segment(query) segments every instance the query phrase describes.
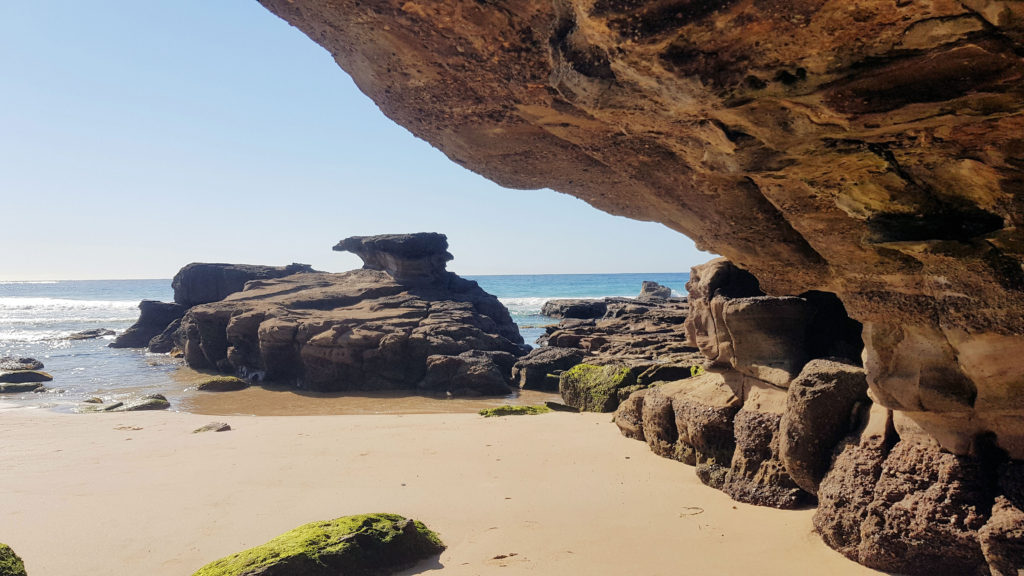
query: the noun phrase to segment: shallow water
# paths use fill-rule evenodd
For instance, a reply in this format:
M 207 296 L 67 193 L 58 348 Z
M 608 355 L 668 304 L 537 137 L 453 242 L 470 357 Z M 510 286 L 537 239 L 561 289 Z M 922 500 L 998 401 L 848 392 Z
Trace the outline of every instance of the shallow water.
M 520 397 L 515 396 L 483 399 L 452 399 L 394 393 L 368 394 L 318 394 L 295 390 L 254 387 L 244 391 L 227 393 L 199 393 L 193 388 L 204 375 L 186 368 L 181 361 L 139 350 L 107 348 L 113 337 L 74 341 L 66 338 L 74 332 L 102 328 L 123 332 L 138 318 L 138 302 L 143 299 L 170 301 L 173 297 L 169 280 L 104 280 L 100 281 L 0 282 L 0 356 L 33 357 L 45 363 L 44 370 L 54 376 L 46 392 L 0 395 L 0 409 L 31 407 L 71 412 L 84 400 L 96 395 L 107 402 L 123 401 L 150 393 L 164 393 L 175 410 L 213 414 L 357 414 L 470 412 L 507 403 L 537 404 L 550 399 L 557 400 L 557 396 L 526 392 Z M 580 275 L 469 276 L 505 304 L 528 344 L 534 342 L 555 319 L 540 315 L 542 303 L 555 298 L 592 298 L 608 296 L 636 296 L 643 280 L 652 280 L 670 286 L 678 293 L 684 292 L 688 274 L 592 274 Z

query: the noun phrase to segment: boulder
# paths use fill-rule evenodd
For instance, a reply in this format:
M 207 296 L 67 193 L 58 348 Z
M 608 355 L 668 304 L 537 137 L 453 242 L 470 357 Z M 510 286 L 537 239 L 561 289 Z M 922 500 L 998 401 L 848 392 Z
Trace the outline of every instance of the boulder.
M 27 576 L 23 561 L 7 544 L 0 543 L 0 576 Z
M 986 522 L 991 502 L 985 470 L 977 460 L 944 452 L 936 445 L 903 439 L 894 446 L 887 456 L 860 529 L 861 537 L 857 558 L 860 563 L 878 570 L 924 576 L 973 574 L 981 570 L 986 564 L 977 533 Z
M 979 532 L 979 541 L 992 576 L 1018 576 L 1024 572 L 1024 462 L 1017 461 L 1004 464 L 999 475 L 998 488 L 1001 493 L 996 499 L 989 519 Z
M 163 333 L 169 325 L 178 320 L 183 316 L 187 308 L 179 303 L 168 303 L 151 300 L 142 300 L 139 305 L 140 314 L 139 320 L 116 338 L 108 346 L 114 348 L 143 348 L 149 346 L 151 341 Z
M 357 236 L 346 238 L 332 248 L 336 251 L 346 251 L 354 253 L 363 260 L 364 269 L 384 271 L 399 283 L 411 285 L 436 283 L 443 280 L 447 276 L 446 265 L 453 257 L 448 251 L 447 239 L 445 235 L 436 233 L 417 233 L 413 234 L 390 234 L 371 236 Z
M 752 379 L 744 381 L 743 405 L 734 418 L 734 435 L 736 446 L 729 471 L 725 478 L 722 489 L 731 497 L 740 502 L 785 509 L 795 508 L 811 502 L 813 498 L 796 484 L 790 476 L 781 458 L 780 449 L 781 438 L 780 425 L 786 402 L 786 392 Z
M 652 281 L 642 281 L 641 290 L 637 298 L 638 300 L 643 301 L 666 299 L 672 297 L 672 289 Z
M 264 280 L 284 277 L 295 274 L 315 272 L 308 264 L 292 264 L 280 267 L 256 265 L 213 263 L 190 263 L 182 268 L 172 279 L 172 286 L 174 293 L 174 302 L 187 308 L 202 304 L 219 301 L 231 294 L 242 291 L 247 281 L 255 280 Z
M 34 370 L 16 370 L 18 371 L 0 372 L 0 383 L 11 384 L 34 383 L 48 382 L 53 380 L 52 376 L 45 372 Z
M 818 506 L 813 519 L 814 526 L 826 544 L 851 560 L 858 561 L 861 541 L 861 527 L 868 515 L 868 508 L 875 499 L 875 487 L 882 473 L 882 469 L 890 449 L 897 440 L 891 411 L 878 404 L 873 404 L 867 414 L 863 414 L 859 422 L 859 429 L 849 435 L 835 447 L 831 463 L 817 490 Z
M 418 388 L 435 393 L 446 393 L 456 396 L 496 396 L 509 394 L 512 390 L 509 384 L 511 379 L 510 373 L 515 357 L 507 352 L 470 350 L 457 355 L 431 355 L 426 358 L 426 373 Z
M 170 408 L 170 404 L 164 396 L 160 394 L 151 394 L 131 403 L 124 405 L 121 409 L 126 412 L 135 411 L 164 410 Z M 111 409 L 106 410 L 111 412 Z
M 244 389 L 250 386 L 248 381 L 244 379 L 232 376 L 219 376 L 203 380 L 195 388 L 200 391 L 215 392 L 235 391 Z
M 612 412 L 617 408 L 620 401 L 625 399 L 638 388 L 636 384 L 636 376 L 630 368 L 622 365 L 613 365 L 599 366 L 588 364 L 580 364 L 560 374 L 559 391 L 565 403 L 581 411 L 600 412 Z
M 805 491 L 816 495 L 819 483 L 831 465 L 831 457 L 834 447 L 851 432 L 858 419 L 858 410 L 867 409 L 870 403 L 867 393 L 867 382 L 863 368 L 828 360 L 816 359 L 806 364 L 798 377 L 789 384 L 786 407 L 780 423 L 780 456 L 792 480 Z
M 199 569 L 193 576 L 329 576 L 339 574 L 368 575 L 385 575 L 411 566 L 422 560 L 439 554 L 446 548 L 438 537 L 421 523 L 392 514 L 366 514 L 307 524 L 281 535 L 260 546 L 215 561 Z
M 21 357 L 0 357 L 0 372 L 7 371 L 40 370 L 44 368 L 43 363 L 33 358 Z
M 73 333 L 67 336 L 66 339 L 75 341 L 78 340 L 84 340 L 116 335 L 116 332 L 108 329 L 99 328 L 97 329 L 92 329 Z
M 577 348 L 549 347 L 536 348 L 526 355 L 518 359 L 512 369 L 512 380 L 522 389 L 557 391 L 558 387 L 558 374 L 582 362 L 585 353 Z
M 590 319 L 595 319 L 603 317 L 607 310 L 607 303 L 602 299 L 553 299 L 544 303 L 541 310 L 541 314 L 547 316 L 555 318 Z
M 627 399 L 621 402 L 615 412 L 614 421 L 618 427 L 623 436 L 637 440 L 646 441 L 643 426 L 643 412 L 644 400 L 646 395 L 650 389 L 644 389 L 631 393 Z
M 417 389 L 420 385 L 441 390 L 447 388 L 432 376 L 428 379 L 428 356 L 457 356 L 468 351 L 503 352 L 516 356 L 527 352 L 517 328 L 504 305 L 473 282 L 446 271 L 431 283 L 402 284 L 382 270 L 364 269 L 339 274 L 305 273 L 275 279 L 250 281 L 242 292 L 235 293 L 221 301 L 192 307 L 184 316 L 178 334 L 187 364 L 194 368 L 246 375 L 281 384 L 321 391 Z M 490 360 L 500 363 L 505 384 L 485 387 L 493 394 L 506 389 L 511 364 L 495 355 Z M 372 258 L 387 259 L 385 249 L 394 248 L 395 239 L 378 245 L 365 238 L 359 246 L 376 246 Z M 434 359 L 435 370 L 446 370 L 463 361 Z M 472 387 L 460 386 L 455 389 L 469 393 Z

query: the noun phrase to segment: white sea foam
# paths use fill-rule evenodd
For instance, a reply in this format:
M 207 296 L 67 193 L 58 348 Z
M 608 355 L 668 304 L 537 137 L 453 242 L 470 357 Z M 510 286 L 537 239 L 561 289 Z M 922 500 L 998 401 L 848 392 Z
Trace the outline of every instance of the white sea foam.
M 83 300 L 31 297 L 0 297 L 0 311 L 11 310 L 69 311 L 87 309 L 130 310 L 137 310 L 140 301 L 134 300 Z
M 558 298 L 552 297 L 521 297 L 513 298 L 499 297 L 499 301 L 508 308 L 511 315 L 521 316 L 540 315 L 541 309 L 545 302 Z
M 58 281 L 0 281 L 0 285 L 35 285 L 54 284 L 58 284 Z

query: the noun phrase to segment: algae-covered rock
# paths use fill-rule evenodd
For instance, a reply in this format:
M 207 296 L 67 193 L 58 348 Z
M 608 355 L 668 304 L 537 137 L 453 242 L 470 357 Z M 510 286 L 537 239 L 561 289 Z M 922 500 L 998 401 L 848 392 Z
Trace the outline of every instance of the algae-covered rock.
M 124 406 L 124 411 L 164 410 L 169 408 L 170 404 L 164 396 L 160 394 L 153 394 L 145 397 L 138 401 Z
M 373 576 L 390 574 L 443 551 L 445 547 L 438 537 L 421 523 L 393 514 L 366 514 L 307 524 L 281 535 L 260 546 L 220 559 L 201 568 L 192 576 L 335 576 L 342 573 L 348 576 Z
M 232 391 L 241 390 L 248 387 L 249 383 L 244 379 L 232 376 L 216 376 L 199 383 L 196 390 L 213 392 Z
M 517 405 L 505 405 L 496 407 L 488 408 L 479 411 L 480 416 L 491 417 L 517 415 L 533 415 L 552 412 L 552 409 L 545 405 L 535 405 L 531 406 Z
M 26 571 L 22 560 L 14 552 L 10 547 L 0 542 L 0 576 L 26 576 Z
M 559 382 L 559 391 L 565 403 L 582 411 L 601 412 L 610 412 L 616 409 L 620 401 L 620 395 L 623 400 L 636 388 L 636 377 L 628 367 L 612 365 L 604 366 L 597 366 L 589 364 L 579 364 L 561 374 Z M 634 388 L 628 392 L 624 391 Z

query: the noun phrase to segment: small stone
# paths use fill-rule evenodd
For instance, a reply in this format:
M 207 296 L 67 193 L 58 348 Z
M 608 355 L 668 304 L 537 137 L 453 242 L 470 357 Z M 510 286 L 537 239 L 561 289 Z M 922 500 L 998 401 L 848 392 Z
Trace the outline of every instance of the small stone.
M 104 402 L 101 398 L 93 396 L 83 401 L 84 403 L 93 404 L 103 404 Z
M 5 394 L 27 392 L 35 391 L 43 387 L 43 384 L 38 382 L 26 382 L 24 383 L 0 383 L 0 394 Z
M 164 396 L 160 394 L 154 394 L 144 397 L 139 401 L 125 406 L 123 410 L 128 411 L 162 410 L 170 408 L 170 404 Z
M 0 360 L 0 371 L 42 370 L 44 367 L 43 363 L 33 358 L 27 357 L 16 358 L 14 357 L 2 357 Z
M 67 340 L 80 340 L 93 339 L 108 336 L 113 336 L 117 334 L 114 330 L 102 329 L 94 329 L 77 332 L 67 336 Z
M 230 425 L 226 423 L 220 422 L 211 422 L 194 430 L 193 433 L 199 433 L 212 431 L 213 432 L 217 432 L 230 431 L 231 429 Z

